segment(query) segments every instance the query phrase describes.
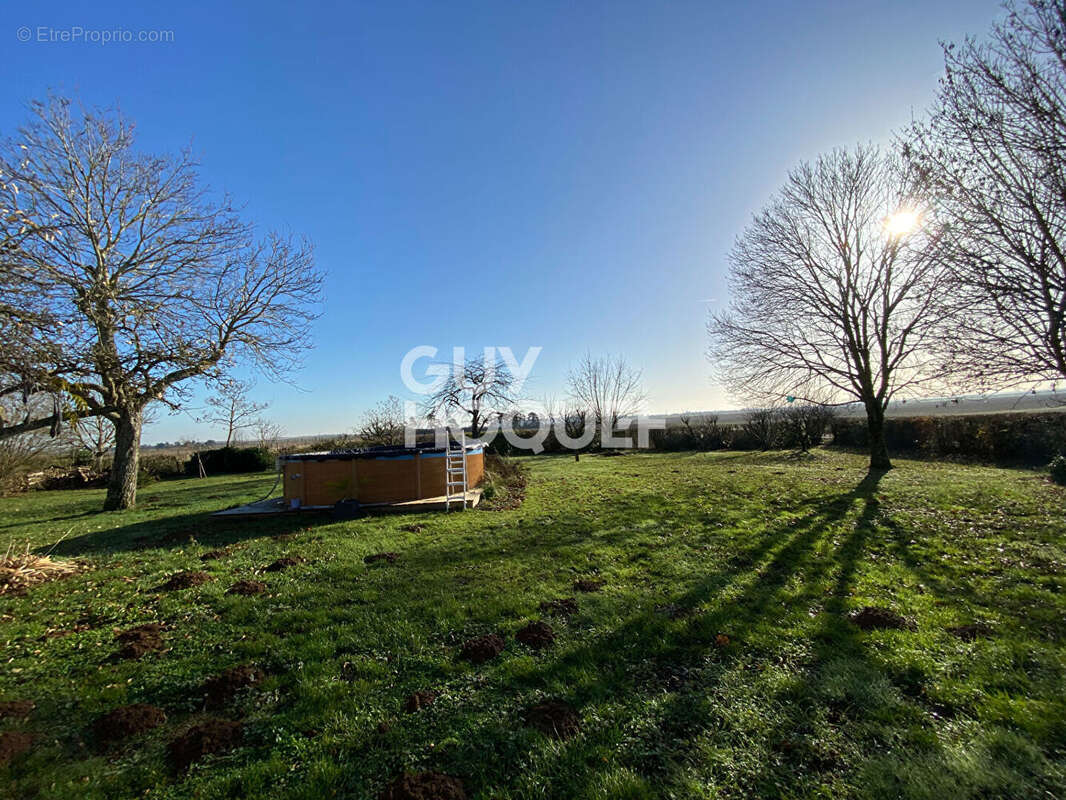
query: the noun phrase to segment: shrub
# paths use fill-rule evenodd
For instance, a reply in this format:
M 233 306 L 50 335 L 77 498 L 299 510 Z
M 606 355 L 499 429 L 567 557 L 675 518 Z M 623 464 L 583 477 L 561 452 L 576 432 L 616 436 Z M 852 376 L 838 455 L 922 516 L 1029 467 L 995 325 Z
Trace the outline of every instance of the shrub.
M 1060 485 L 1066 486 L 1066 455 L 1060 454 L 1052 460 L 1049 466 L 1050 475 L 1054 482 Z
M 727 431 L 719 425 L 717 416 L 700 416 L 685 413 L 680 416 L 681 426 L 669 427 L 654 440 L 657 447 L 669 450 L 693 450 L 708 451 L 721 449 L 726 446 Z
M 198 454 L 205 471 L 209 475 L 249 472 L 260 472 L 274 467 L 276 457 L 269 449 L 256 447 L 242 448 L 223 447 L 218 449 L 202 451 Z M 188 459 L 185 465 L 186 475 L 193 476 L 199 475 L 199 467 L 196 453 Z
M 173 454 L 146 454 L 142 452 L 139 460 L 138 471 L 139 475 L 138 480 L 142 485 L 156 480 L 181 477 L 186 476 L 186 466 L 183 458 Z
M 523 501 L 529 468 L 526 464 L 512 458 L 508 458 L 493 454 L 485 454 L 485 475 L 481 485 L 483 490 L 482 507 L 488 510 L 502 510 L 516 508 Z
M 806 453 L 812 447 L 820 445 L 834 417 L 834 411 L 831 407 L 819 404 L 798 402 L 781 410 L 782 425 L 781 444 Z
M 741 428 L 745 438 L 753 443 L 759 449 L 766 450 L 774 448 L 780 444 L 783 431 L 783 418 L 780 409 L 772 408 L 756 408 L 749 410 L 747 418 Z

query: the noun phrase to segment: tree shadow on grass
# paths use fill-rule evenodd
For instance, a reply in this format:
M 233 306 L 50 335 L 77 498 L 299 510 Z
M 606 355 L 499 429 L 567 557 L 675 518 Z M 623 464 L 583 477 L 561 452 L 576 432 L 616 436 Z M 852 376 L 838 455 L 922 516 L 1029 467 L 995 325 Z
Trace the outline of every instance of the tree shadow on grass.
M 748 639 L 756 630 L 779 622 L 781 596 L 796 575 L 803 573 L 803 590 L 789 598 L 794 603 L 820 599 L 825 578 L 838 568 L 837 588 L 828 613 L 840 616 L 846 606 L 845 595 L 864 548 L 865 533 L 848 535 L 835 560 L 820 555 L 828 531 L 853 513 L 856 502 L 864 502 L 855 529 L 865 531 L 875 510 L 872 498 L 881 475 L 871 473 L 858 487 L 840 495 L 814 499 L 800 519 L 790 519 L 784 527 L 772 525 L 724 564 L 670 598 L 676 608 L 693 609 L 710 602 L 712 609 L 671 622 L 654 610 L 640 611 L 605 633 L 591 632 L 585 643 L 555 659 L 546 659 L 512 681 L 515 691 L 524 695 L 565 688 L 566 697 L 579 707 L 606 702 L 629 704 L 656 699 L 657 721 L 675 739 L 664 749 L 636 739 L 619 740 L 618 730 L 627 720 L 604 720 L 587 725 L 581 741 L 585 751 L 603 748 L 617 752 L 622 763 L 648 778 L 670 779 L 679 764 L 695 756 L 696 740 L 717 724 L 713 714 L 693 714 L 695 695 L 708 696 L 728 664 L 740 655 L 772 658 L 773 652 L 744 652 Z M 477 774 L 469 776 L 474 786 L 499 788 L 513 772 L 513 765 L 527 761 L 529 748 L 536 746 L 536 738 L 509 736 L 507 727 L 520 722 L 492 720 L 463 735 L 463 746 L 451 755 L 457 771 L 477 764 Z M 583 782 L 575 785 L 574 770 L 551 769 L 558 778 L 546 788 L 547 796 L 577 797 L 594 789 L 602 774 L 586 767 L 576 770 Z M 461 554 L 438 552 L 426 555 L 427 562 L 440 566 Z M 577 531 L 585 521 L 576 518 L 569 523 Z M 556 755 L 561 761 L 569 757 L 565 747 Z M 728 635 L 730 644 L 723 646 L 720 634 Z M 566 516 L 556 521 L 568 528 Z M 422 578 L 432 584 L 432 574 Z
M 252 539 L 267 538 L 294 533 L 329 518 L 321 514 L 282 513 L 274 517 L 249 518 L 238 520 L 211 517 L 210 513 L 177 515 L 142 521 L 110 529 L 93 531 L 62 540 L 54 545 L 46 545 L 36 548 L 35 552 L 47 552 L 60 557 L 73 557 L 93 555 L 109 555 L 160 549 L 174 549 L 182 547 L 193 541 L 214 547 L 222 547 Z

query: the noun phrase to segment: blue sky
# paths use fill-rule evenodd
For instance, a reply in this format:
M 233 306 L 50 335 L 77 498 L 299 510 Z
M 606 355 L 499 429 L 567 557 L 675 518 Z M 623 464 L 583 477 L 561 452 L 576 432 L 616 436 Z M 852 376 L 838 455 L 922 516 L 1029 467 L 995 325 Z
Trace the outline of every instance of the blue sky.
M 941 70 L 939 41 L 984 34 L 1000 9 L 992 0 L 711 3 L 511 3 L 120 4 L 112 2 L 25 4 L 6 13 L 0 134 L 8 135 L 25 117 L 25 103 L 52 88 L 94 104 L 117 104 L 137 122 L 141 148 L 170 151 L 190 143 L 201 156 L 205 180 L 237 197 L 256 224 L 310 235 L 328 279 L 316 343 L 294 388 L 260 380 L 254 393 L 291 435 L 351 429 L 366 406 L 390 393 L 404 396 L 398 364 L 415 345 L 510 346 L 520 358 L 528 346 L 544 347 L 526 392 L 561 394 L 566 367 L 585 351 L 621 353 L 644 371 L 653 411 L 727 407 L 732 402 L 713 384 L 704 354 L 707 309 L 725 301 L 726 254 L 734 238 L 797 162 L 839 145 L 885 140 L 930 104 Z M 38 42 L 38 30 L 75 28 L 173 31 L 172 43 Z M 144 433 L 146 442 L 212 433 L 188 417 L 163 415 Z M 18 40 L 21 25 L 33 31 L 29 43 Z

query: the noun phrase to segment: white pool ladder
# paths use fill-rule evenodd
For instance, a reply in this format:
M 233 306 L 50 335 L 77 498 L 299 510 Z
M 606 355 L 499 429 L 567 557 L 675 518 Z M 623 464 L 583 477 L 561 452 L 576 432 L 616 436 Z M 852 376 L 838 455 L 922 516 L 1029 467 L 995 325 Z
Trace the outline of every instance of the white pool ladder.
M 452 499 L 456 497 L 462 497 L 461 509 L 465 510 L 467 506 L 467 453 L 465 439 L 465 429 L 461 429 L 458 440 L 459 450 L 452 449 L 452 439 L 451 430 L 446 427 L 445 466 L 446 488 L 446 511 L 450 511 Z

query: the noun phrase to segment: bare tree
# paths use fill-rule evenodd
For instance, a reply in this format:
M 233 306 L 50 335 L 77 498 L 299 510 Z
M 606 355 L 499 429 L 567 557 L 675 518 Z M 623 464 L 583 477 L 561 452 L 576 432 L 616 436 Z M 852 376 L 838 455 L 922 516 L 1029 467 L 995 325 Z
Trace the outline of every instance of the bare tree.
M 836 402 L 861 401 L 866 411 L 870 435 L 870 467 L 887 470 L 891 465 L 884 439 L 884 415 L 890 398 L 938 377 L 929 349 L 933 330 L 946 314 L 943 304 L 944 271 L 940 264 L 936 220 L 915 195 L 899 162 L 868 146 L 837 151 L 794 169 L 777 198 L 756 217 L 730 253 L 733 300 L 728 311 L 712 315 L 708 330 L 712 341 L 709 355 L 730 389 L 738 395 L 779 402 L 790 397 L 812 400 L 828 395 Z
M 52 438 L 46 430 L 35 430 L 0 439 L 0 495 L 21 488 L 25 485 L 25 474 L 37 466 L 42 457 L 67 443 L 66 439 Z M 37 396 L 22 398 L 15 395 L 0 396 L 0 412 L 8 418 L 19 419 L 41 413 L 47 413 L 48 408 L 37 408 L 43 404 L 50 406 L 50 399 Z
M 904 150 L 927 180 L 945 219 L 951 223 L 953 286 L 949 296 L 959 312 L 944 332 L 944 352 L 953 368 L 985 388 L 1035 381 L 1061 380 L 1066 374 L 1066 3 L 1061 0 L 1029 0 L 1020 10 L 1009 4 L 1007 20 L 994 26 L 989 41 L 944 46 L 946 73 L 929 121 L 913 126 Z
M 583 408 L 572 408 L 566 409 L 562 412 L 564 431 L 567 437 L 572 440 L 579 440 L 585 436 L 588 422 L 588 411 Z M 573 448 L 574 461 L 579 461 L 580 453 L 583 448 Z
M 400 445 L 404 443 L 404 435 L 405 421 L 402 402 L 398 397 L 391 395 L 386 399 L 381 401 L 365 413 L 360 427 L 357 434 L 364 444 L 372 446 L 391 445 Z
M 196 163 L 187 151 L 175 156 L 151 156 L 134 149 L 133 125 L 114 112 L 73 108 L 68 100 L 56 97 L 33 105 L 33 118 L 0 152 L 3 183 L 0 205 L 9 209 L 19 202 L 31 234 L 9 241 L 3 256 L 4 285 L 0 303 L 22 346 L 0 350 L 1 394 L 36 393 L 53 398 L 53 411 L 0 427 L 0 438 L 33 430 L 56 429 L 60 420 L 105 415 L 116 427 L 115 453 L 105 509 L 129 508 L 135 503 L 140 436 L 145 405 L 157 401 L 176 407 L 187 395 L 189 382 L 204 376 L 218 378 L 235 360 L 246 360 L 274 377 L 295 366 L 305 346 L 321 284 L 308 242 L 272 235 L 260 243 L 226 200 L 215 200 L 201 184 Z
M 428 397 L 424 404 L 424 411 L 429 418 L 446 417 L 450 414 L 461 412 L 469 416 L 471 436 L 476 439 L 481 437 L 493 415 L 499 417 L 513 406 L 517 399 L 514 392 L 515 379 L 503 360 L 489 361 L 482 355 L 467 360 L 462 364 L 454 364 L 439 388 Z
M 783 421 L 781 409 L 774 407 L 751 408 L 746 412 L 746 417 L 741 427 L 746 436 L 763 450 L 775 448 L 780 444 L 783 430 Z
M 725 433 L 719 424 L 717 415 L 699 414 L 694 414 L 690 412 L 681 412 L 679 419 L 686 431 L 692 446 L 700 450 L 713 450 L 723 447 L 725 439 Z
M 834 409 L 830 406 L 818 403 L 796 402 L 781 409 L 781 423 L 783 430 L 783 439 L 789 445 L 804 453 L 821 443 L 834 417 Z
M 87 417 L 77 422 L 73 427 L 74 434 L 83 448 L 88 451 L 92 459 L 92 467 L 95 472 L 102 472 L 104 460 L 114 445 L 115 439 L 115 425 L 105 416 Z
M 267 403 L 255 403 L 247 397 L 251 387 L 250 383 L 231 378 L 224 378 L 217 382 L 217 392 L 206 399 L 208 412 L 200 421 L 217 424 L 226 429 L 225 448 L 240 440 L 242 432 L 257 425 L 259 413 L 267 407 Z
M 624 357 L 608 355 L 595 357 L 588 351 L 568 373 L 567 384 L 572 401 L 578 406 L 586 409 L 602 435 L 604 428 L 613 431 L 620 419 L 632 416 L 639 412 L 646 396 L 643 386 L 641 371 L 630 366 Z
M 274 451 L 278 450 L 280 446 L 280 441 L 283 431 L 280 425 L 265 417 L 259 417 L 253 422 L 252 426 L 256 439 L 257 446 L 263 449 Z

